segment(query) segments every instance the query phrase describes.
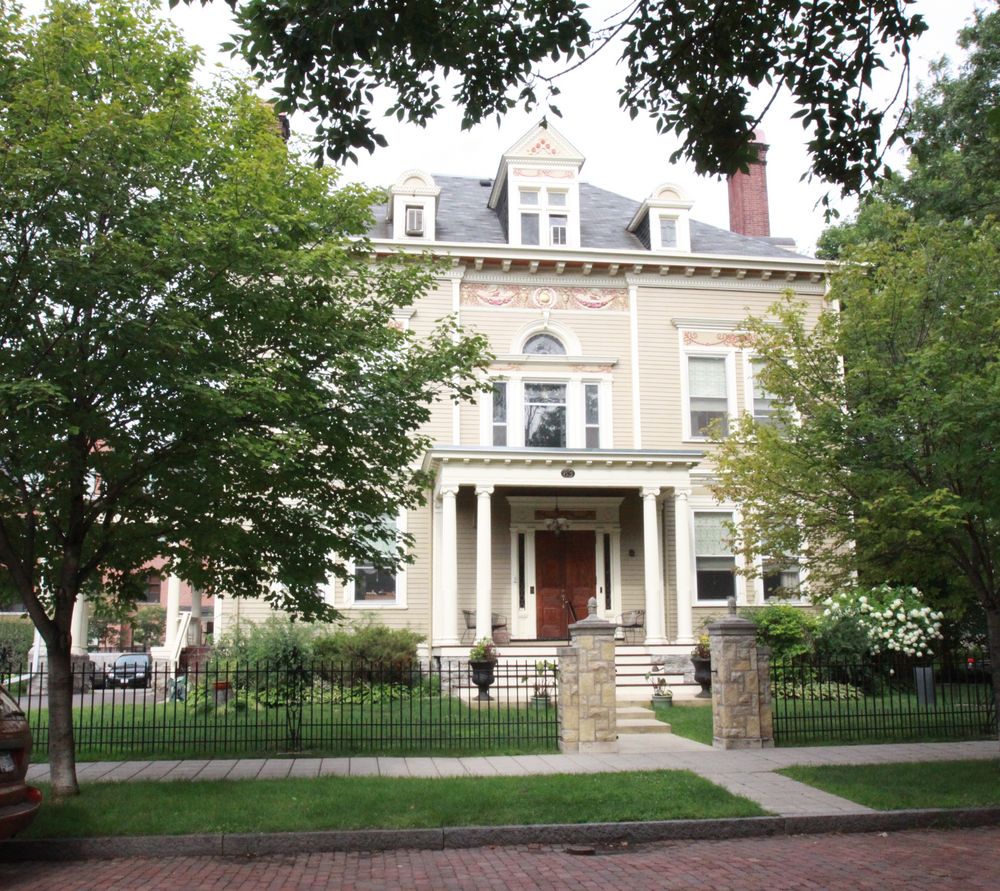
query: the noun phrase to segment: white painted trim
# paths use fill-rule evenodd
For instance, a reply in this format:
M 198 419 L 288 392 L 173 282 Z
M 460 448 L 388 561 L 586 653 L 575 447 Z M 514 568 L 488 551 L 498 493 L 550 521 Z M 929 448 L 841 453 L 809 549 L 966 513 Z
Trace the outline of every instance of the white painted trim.
M 630 340 L 632 388 L 633 438 L 632 447 L 636 449 L 642 449 L 641 404 L 640 369 L 638 338 L 638 287 L 631 283 L 629 287 Z

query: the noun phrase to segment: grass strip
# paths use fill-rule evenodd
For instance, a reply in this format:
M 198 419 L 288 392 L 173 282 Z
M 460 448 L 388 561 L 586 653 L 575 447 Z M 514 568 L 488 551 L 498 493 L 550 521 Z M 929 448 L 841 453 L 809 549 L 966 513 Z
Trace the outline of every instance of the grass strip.
M 46 838 L 200 833 L 271 832 L 378 828 L 433 828 L 449 826 L 608 822 L 758 816 L 766 813 L 754 801 L 736 796 L 689 771 L 654 771 L 629 773 L 481 778 L 411 778 L 325 777 L 305 779 L 225 781 L 157 781 L 83 784 L 81 796 L 58 804 L 47 799 L 25 837 Z
M 670 707 L 656 707 L 654 711 L 657 719 L 670 724 L 673 733 L 708 745 L 712 745 L 713 731 L 712 707 L 710 703 L 688 704 L 681 705 L 676 703 Z
M 951 808 L 1000 806 L 1000 760 L 966 761 L 830 766 L 795 766 L 777 771 L 788 777 L 877 810 L 893 810 L 917 808 Z

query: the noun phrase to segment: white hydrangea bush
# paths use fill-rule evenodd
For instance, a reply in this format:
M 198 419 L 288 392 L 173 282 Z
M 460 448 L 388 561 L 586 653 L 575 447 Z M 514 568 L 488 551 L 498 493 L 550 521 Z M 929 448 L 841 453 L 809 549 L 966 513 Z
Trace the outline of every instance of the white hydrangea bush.
M 895 652 L 919 658 L 934 655 L 933 645 L 942 638 L 941 625 L 943 614 L 935 611 L 926 605 L 920 591 L 915 587 L 897 587 L 884 584 L 873 588 L 845 591 L 823 601 L 823 616 L 833 620 L 840 619 L 854 620 L 867 634 L 872 654 Z

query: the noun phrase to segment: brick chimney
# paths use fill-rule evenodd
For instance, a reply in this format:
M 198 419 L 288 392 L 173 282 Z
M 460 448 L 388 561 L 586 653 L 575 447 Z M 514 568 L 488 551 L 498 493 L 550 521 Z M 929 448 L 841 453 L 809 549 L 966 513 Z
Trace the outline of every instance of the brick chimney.
M 758 237 L 768 237 L 770 233 L 766 173 L 766 155 L 768 146 L 764 141 L 763 130 L 756 129 L 751 147 L 756 152 L 757 162 L 751 162 L 748 173 L 738 172 L 728 178 L 730 230 L 743 235 Z

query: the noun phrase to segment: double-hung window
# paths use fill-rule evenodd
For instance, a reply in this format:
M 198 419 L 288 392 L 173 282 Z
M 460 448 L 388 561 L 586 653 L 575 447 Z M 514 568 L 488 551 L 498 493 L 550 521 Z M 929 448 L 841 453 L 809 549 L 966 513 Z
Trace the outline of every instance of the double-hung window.
M 419 206 L 406 206 L 405 213 L 405 234 L 411 236 L 421 236 L 424 234 L 423 213 L 423 207 Z
M 492 396 L 492 446 L 508 446 L 508 384 L 504 380 L 493 383 Z
M 736 562 L 727 525 L 732 522 L 732 514 L 727 512 L 707 511 L 694 513 L 694 535 L 697 599 L 701 601 L 720 601 L 736 595 Z
M 348 601 L 357 606 L 394 606 L 403 604 L 402 578 L 404 573 L 378 566 L 374 560 L 366 563 L 361 562 L 355 563 L 352 583 L 348 591 Z M 379 542 L 375 549 L 387 560 L 397 552 L 393 542 Z M 395 518 L 386 518 L 386 525 L 395 533 L 401 529 Z
M 600 448 L 600 385 L 596 383 L 585 383 L 584 388 L 585 403 L 584 407 L 585 425 L 585 448 Z
M 570 211 L 567 191 L 551 189 L 527 188 L 518 188 L 517 193 L 517 204 L 516 215 L 511 224 L 520 232 L 520 244 L 524 246 L 566 246 L 569 242 L 569 229 Z
M 717 421 L 717 432 L 722 436 L 728 435 L 728 418 L 729 404 L 727 359 L 720 356 L 687 355 L 689 429 L 690 435 L 695 438 L 708 437 L 712 423 Z
M 786 556 L 778 560 L 766 557 L 762 562 L 763 597 L 766 601 L 773 597 L 784 598 L 796 598 L 800 596 L 800 567 L 795 557 Z
M 550 448 L 564 448 L 567 444 L 567 403 L 566 398 L 567 388 L 566 384 L 525 382 L 524 387 L 524 444 L 529 447 Z
M 751 359 L 751 366 L 752 412 L 754 420 L 758 424 L 770 426 L 774 424 L 774 413 L 773 398 L 771 394 L 765 390 L 760 381 L 760 374 L 764 367 L 764 361 L 760 359 Z

